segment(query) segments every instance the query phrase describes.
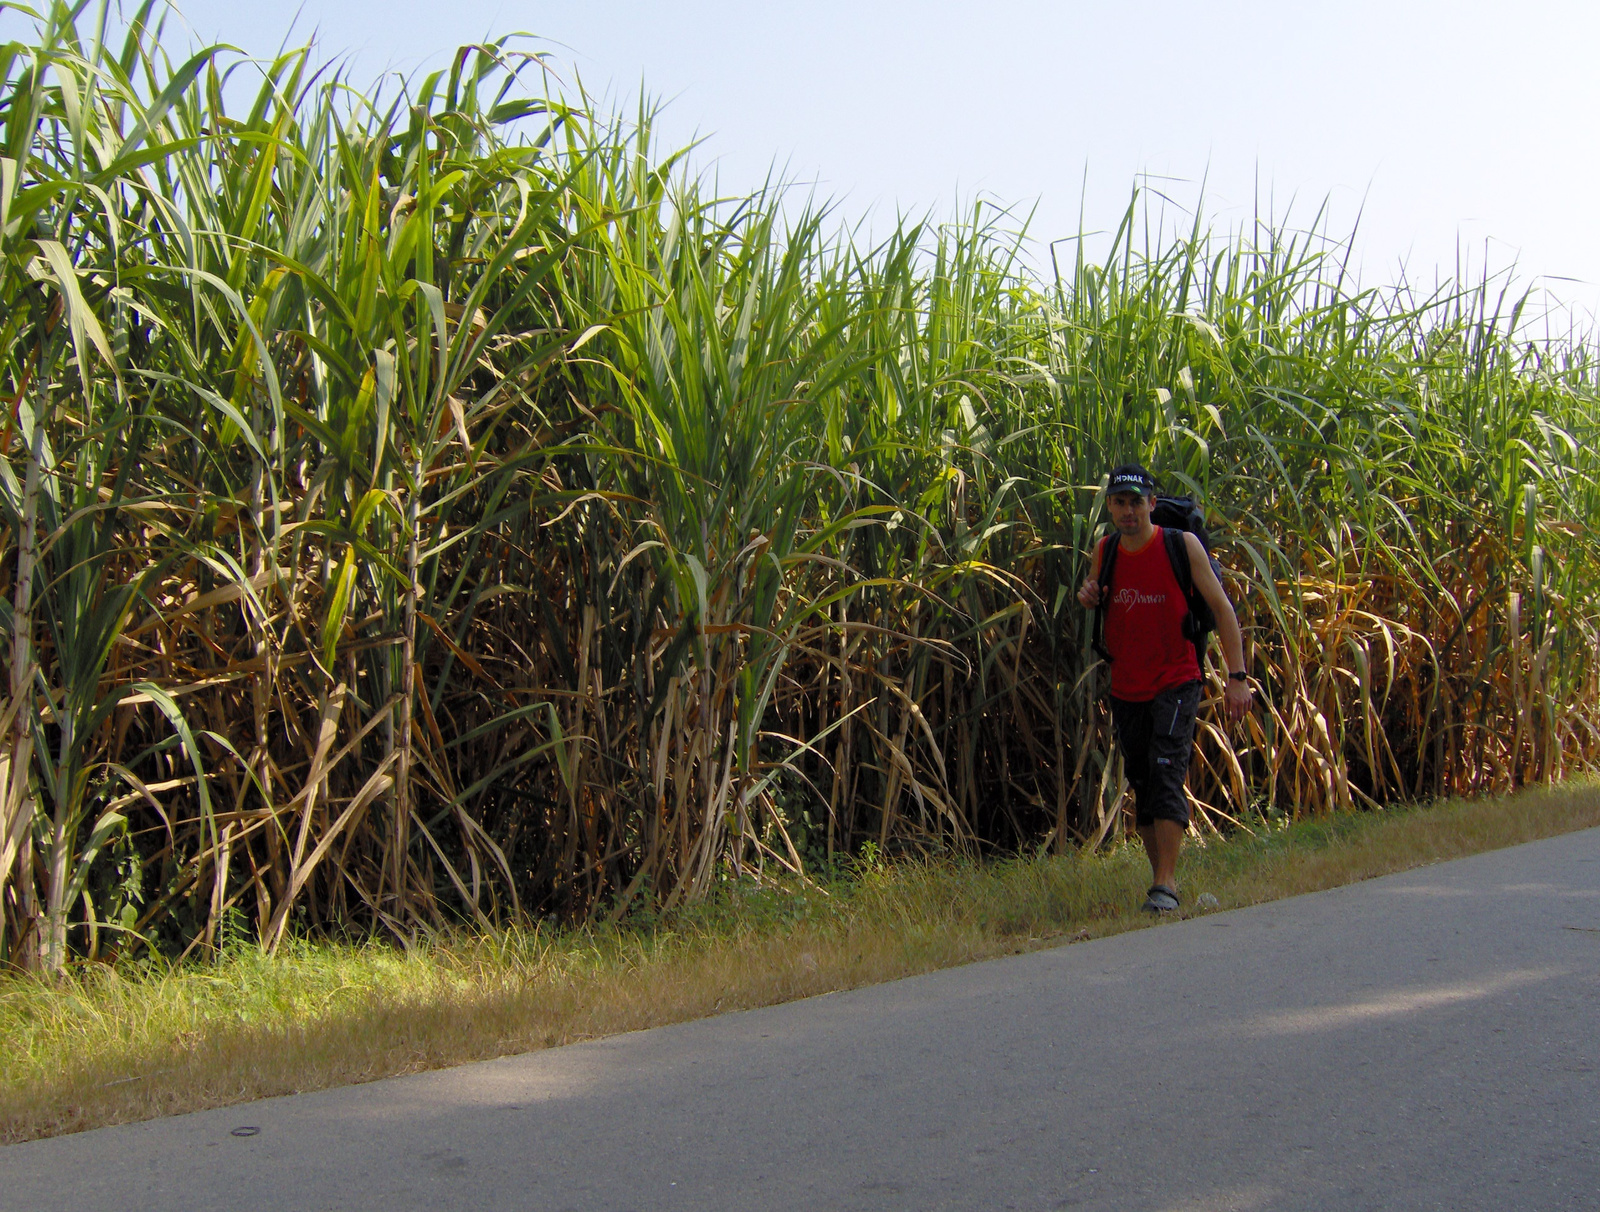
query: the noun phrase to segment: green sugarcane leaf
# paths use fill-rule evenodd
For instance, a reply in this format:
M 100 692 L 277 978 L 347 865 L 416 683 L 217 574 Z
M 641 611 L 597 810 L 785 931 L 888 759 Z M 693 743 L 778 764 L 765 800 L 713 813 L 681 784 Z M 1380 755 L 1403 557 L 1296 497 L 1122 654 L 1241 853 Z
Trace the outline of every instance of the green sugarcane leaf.
M 328 607 L 322 626 L 322 653 L 326 668 L 333 669 L 335 662 L 335 656 L 343 631 L 356 580 L 357 568 L 354 544 L 346 548 L 345 554 L 334 579 Z
M 61 288 L 65 301 L 74 348 L 82 367 L 88 367 L 87 351 L 84 345 L 85 336 L 100 354 L 107 367 L 120 378 L 120 370 L 99 320 L 88 306 L 81 293 L 76 270 L 67 251 L 59 242 L 52 240 L 39 240 L 39 247 L 50 269 L 51 275 Z
M 81 845 L 73 865 L 67 893 L 62 904 L 74 905 L 83 894 L 95 859 L 114 834 L 126 831 L 128 824 L 126 817 L 119 812 L 108 810 L 101 815 L 95 823 L 88 840 Z

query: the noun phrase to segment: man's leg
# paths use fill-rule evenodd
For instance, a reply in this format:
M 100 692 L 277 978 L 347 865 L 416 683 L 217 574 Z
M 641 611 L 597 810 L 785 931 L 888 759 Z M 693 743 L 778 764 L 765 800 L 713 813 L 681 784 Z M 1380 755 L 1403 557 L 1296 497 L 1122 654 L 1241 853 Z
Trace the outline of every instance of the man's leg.
M 1153 873 L 1153 884 L 1174 888 L 1176 862 L 1183 829 L 1178 825 L 1176 838 L 1171 837 L 1167 828 L 1172 822 L 1151 819 L 1150 814 L 1162 792 L 1160 784 L 1151 778 L 1151 743 L 1155 720 L 1152 703 L 1112 700 L 1113 718 L 1124 760 L 1124 770 L 1135 796 L 1137 831 L 1144 845 Z
M 1142 836 L 1146 827 L 1152 793 L 1149 781 L 1149 751 L 1152 717 L 1150 703 L 1128 702 L 1111 698 L 1111 712 L 1117 740 L 1123 760 L 1123 772 L 1134 793 L 1136 827 Z
M 1158 819 L 1148 824 L 1139 826 L 1138 830 L 1152 868 L 1152 885 L 1176 890 L 1175 872 L 1185 828 L 1182 824 L 1172 820 Z
M 1138 828 L 1152 868 L 1153 884 L 1176 893 L 1176 864 L 1189 817 L 1186 784 L 1192 749 L 1196 714 L 1202 686 L 1195 682 L 1159 694 L 1151 705 L 1152 724 L 1148 752 L 1148 778 L 1151 795 L 1146 818 Z

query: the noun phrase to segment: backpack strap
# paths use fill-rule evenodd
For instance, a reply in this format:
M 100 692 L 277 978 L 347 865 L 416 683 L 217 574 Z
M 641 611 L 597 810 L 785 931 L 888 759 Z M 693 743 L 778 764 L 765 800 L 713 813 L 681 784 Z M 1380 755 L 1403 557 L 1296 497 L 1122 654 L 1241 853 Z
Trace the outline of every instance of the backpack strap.
M 1186 603 L 1192 603 L 1195 593 L 1191 566 L 1184 532 L 1175 528 L 1163 528 L 1163 537 L 1170 564 Z
M 1100 590 L 1100 600 L 1094 611 L 1092 646 L 1095 652 L 1107 663 L 1112 659 L 1104 641 L 1104 627 L 1106 610 L 1108 605 L 1112 577 L 1117 553 L 1120 549 L 1119 535 L 1112 534 L 1102 538 L 1099 549 L 1100 555 L 1097 580 Z
M 1195 646 L 1197 660 L 1204 669 L 1204 656 L 1210 634 L 1216 627 L 1216 616 L 1210 605 L 1198 592 L 1194 586 L 1192 568 L 1184 532 L 1173 528 L 1163 531 L 1170 564 L 1188 610 L 1182 625 L 1184 637 Z M 1214 571 L 1220 575 L 1220 567 L 1208 553 Z

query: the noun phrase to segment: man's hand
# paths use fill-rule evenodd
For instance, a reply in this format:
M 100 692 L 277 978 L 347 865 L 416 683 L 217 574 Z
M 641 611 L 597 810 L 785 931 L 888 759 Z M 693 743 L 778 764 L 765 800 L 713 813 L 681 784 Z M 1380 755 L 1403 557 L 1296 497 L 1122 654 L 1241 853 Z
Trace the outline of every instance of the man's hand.
M 1231 724 L 1235 724 L 1242 720 L 1252 707 L 1254 694 L 1248 682 L 1231 678 L 1226 681 L 1224 700 L 1226 717 Z
M 1077 593 L 1077 598 L 1080 604 L 1086 609 L 1093 609 L 1099 606 L 1101 595 L 1100 585 L 1094 577 L 1089 577 L 1084 580 Z

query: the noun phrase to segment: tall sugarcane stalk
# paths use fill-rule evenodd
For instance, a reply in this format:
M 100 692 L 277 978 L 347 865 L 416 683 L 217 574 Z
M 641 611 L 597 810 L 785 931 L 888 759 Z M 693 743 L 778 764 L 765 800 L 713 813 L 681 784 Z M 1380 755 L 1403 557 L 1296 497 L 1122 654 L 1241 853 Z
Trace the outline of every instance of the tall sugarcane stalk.
M 417 496 L 414 492 L 408 499 L 406 514 L 406 561 L 407 583 L 404 588 L 401 698 L 398 707 L 399 719 L 398 758 L 396 768 L 390 885 L 395 899 L 395 915 L 402 920 L 406 914 L 406 867 L 410 838 L 411 794 L 411 759 L 413 744 L 416 657 L 417 595 L 420 591 L 420 547 L 418 537 L 421 513 Z M 424 470 L 419 459 L 413 468 L 413 481 L 420 486 L 424 481 Z
M 30 785 L 34 739 L 33 597 L 39 496 L 46 429 L 45 378 L 40 377 L 33 406 L 27 408 L 25 472 L 22 487 L 22 519 L 17 533 L 16 570 L 13 592 L 9 680 L 12 723 L 5 793 L 3 849 L 0 853 L 0 888 L 12 889 L 17 901 L 12 919 L 16 930 L 7 954 L 24 969 L 37 967 L 43 955 L 34 872 L 34 849 L 30 836 L 37 810 Z M 0 921 L 0 942 L 5 941 L 4 923 Z M 26 382 L 17 402 L 20 414 Z

